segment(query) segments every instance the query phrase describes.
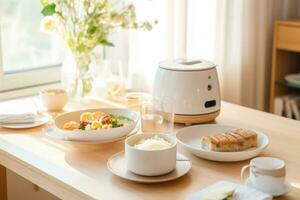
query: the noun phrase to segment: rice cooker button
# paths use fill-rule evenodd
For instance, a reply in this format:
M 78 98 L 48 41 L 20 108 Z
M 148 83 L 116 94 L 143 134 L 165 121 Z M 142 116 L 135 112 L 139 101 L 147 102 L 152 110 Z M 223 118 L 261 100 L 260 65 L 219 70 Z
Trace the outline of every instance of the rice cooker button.
M 210 91 L 212 90 L 212 85 L 209 84 L 207 87 L 207 90 Z

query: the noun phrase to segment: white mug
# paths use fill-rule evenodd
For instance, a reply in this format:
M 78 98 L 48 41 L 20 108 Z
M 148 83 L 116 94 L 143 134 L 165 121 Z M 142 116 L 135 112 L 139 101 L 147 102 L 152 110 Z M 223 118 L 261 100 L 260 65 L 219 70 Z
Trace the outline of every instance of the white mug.
M 241 171 L 241 176 L 244 181 L 246 178 L 246 172 L 249 168 L 249 174 L 248 179 L 249 183 L 257 189 L 262 190 L 260 191 L 268 192 L 281 191 L 285 184 L 286 178 L 285 162 L 282 160 L 276 158 L 268 157 L 259 157 L 252 159 L 249 164 L 243 167 Z

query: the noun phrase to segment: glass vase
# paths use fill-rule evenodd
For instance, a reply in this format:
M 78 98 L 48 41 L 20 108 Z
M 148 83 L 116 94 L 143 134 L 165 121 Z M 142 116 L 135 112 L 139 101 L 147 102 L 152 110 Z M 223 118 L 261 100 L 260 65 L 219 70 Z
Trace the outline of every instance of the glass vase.
M 94 79 L 91 72 L 92 53 L 90 52 L 81 52 L 71 51 L 67 55 L 63 64 L 62 75 L 62 82 L 65 87 L 69 97 L 75 99 L 81 99 L 85 97 L 91 93 L 93 86 L 93 81 Z

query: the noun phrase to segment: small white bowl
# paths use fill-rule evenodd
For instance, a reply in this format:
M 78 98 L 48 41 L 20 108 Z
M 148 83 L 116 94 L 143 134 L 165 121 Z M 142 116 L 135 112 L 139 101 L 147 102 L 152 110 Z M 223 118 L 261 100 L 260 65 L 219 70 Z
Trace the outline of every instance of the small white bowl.
M 65 90 L 57 89 L 50 89 L 48 90 L 42 90 L 40 93 L 40 98 L 43 105 L 50 111 L 61 111 L 68 101 L 68 99 L 67 94 Z
M 176 166 L 176 161 L 177 143 L 176 139 L 166 134 L 162 134 L 148 133 L 146 134 L 140 134 L 134 135 L 130 137 L 125 140 L 125 152 L 126 168 L 130 171 L 136 174 L 146 176 L 157 176 L 166 174 L 174 170 Z M 166 149 L 158 150 L 143 150 L 133 147 L 136 143 L 142 139 L 145 139 L 154 137 L 156 135 L 166 140 L 172 144 L 172 146 Z

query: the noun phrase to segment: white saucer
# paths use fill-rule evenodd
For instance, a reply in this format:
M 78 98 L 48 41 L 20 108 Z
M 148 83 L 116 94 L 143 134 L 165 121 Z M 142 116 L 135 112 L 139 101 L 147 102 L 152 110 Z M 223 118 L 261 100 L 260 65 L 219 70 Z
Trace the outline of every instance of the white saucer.
M 49 121 L 49 117 L 45 116 L 41 116 L 43 117 L 39 117 L 35 122 L 31 123 L 27 123 L 11 124 L 1 124 L 0 126 L 5 128 L 16 129 L 24 129 L 37 127 L 45 124 Z
M 143 183 L 156 183 L 169 181 L 180 178 L 181 177 L 188 173 L 191 168 L 192 164 L 186 157 L 181 154 L 180 153 L 178 157 L 184 158 L 186 159 L 180 159 L 183 161 L 177 161 L 176 164 L 176 169 L 169 173 L 165 175 L 159 176 L 143 176 L 135 174 L 131 172 L 126 169 L 125 160 L 125 156 L 124 152 L 120 152 L 110 157 L 107 163 L 107 166 L 110 171 L 114 174 L 118 176 L 127 180 Z
M 70 142 L 74 144 L 102 144 L 114 142 L 122 140 L 127 138 L 128 137 L 137 133 L 139 129 L 139 126 L 135 126 L 137 127 L 127 135 L 111 139 L 103 140 L 87 141 L 83 141 L 71 140 L 65 137 L 65 135 L 58 131 L 53 127 L 48 127 L 43 129 L 43 133 L 48 136 L 52 138 L 65 141 Z
M 274 197 L 276 197 L 284 195 L 288 193 L 292 188 L 291 184 L 289 183 L 291 182 L 286 181 L 281 190 L 273 191 L 266 191 L 261 188 L 262 187 L 257 187 L 253 184 L 251 182 L 248 178 L 246 181 L 246 185 L 250 187 L 254 188 L 262 192 L 272 195 Z

